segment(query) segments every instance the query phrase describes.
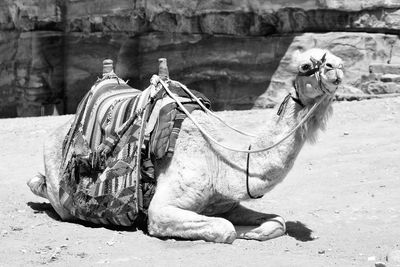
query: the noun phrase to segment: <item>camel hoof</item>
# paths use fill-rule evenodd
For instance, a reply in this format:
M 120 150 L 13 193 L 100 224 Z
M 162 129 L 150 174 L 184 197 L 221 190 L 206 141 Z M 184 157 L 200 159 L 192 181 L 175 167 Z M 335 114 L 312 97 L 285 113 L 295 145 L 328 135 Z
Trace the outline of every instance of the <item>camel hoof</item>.
M 232 244 L 233 242 L 237 237 L 237 233 L 233 225 L 228 221 L 224 219 L 220 219 L 220 223 L 216 223 L 213 230 L 214 230 L 215 238 L 216 239 L 210 240 L 217 243 L 223 243 Z
M 271 219 L 267 221 L 260 225 L 259 229 L 260 233 L 260 239 L 258 240 L 267 240 L 279 237 L 285 234 L 286 232 L 286 225 L 285 221 L 282 217 L 278 216 L 276 217 Z
M 285 221 L 282 217 L 278 216 L 264 222 L 260 226 L 250 230 L 249 227 L 245 227 L 242 229 L 238 229 L 239 233 L 239 238 L 255 240 L 262 241 L 264 241 L 282 236 L 286 233 L 286 228 Z

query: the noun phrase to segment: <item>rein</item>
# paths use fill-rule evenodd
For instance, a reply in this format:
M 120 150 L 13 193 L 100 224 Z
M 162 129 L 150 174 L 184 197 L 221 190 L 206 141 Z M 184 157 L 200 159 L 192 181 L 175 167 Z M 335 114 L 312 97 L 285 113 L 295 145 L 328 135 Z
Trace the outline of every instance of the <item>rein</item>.
M 318 102 L 316 102 L 308 112 L 295 127 L 291 130 L 281 139 L 275 143 L 269 146 L 262 148 L 250 150 L 239 149 L 222 144 L 206 132 L 203 128 L 191 115 L 178 99 L 174 95 L 168 88 L 166 82 L 160 79 L 160 82 L 163 86 L 166 91 L 169 95 L 177 104 L 181 109 L 187 116 L 196 126 L 204 136 L 212 142 L 217 145 L 228 150 L 236 152 L 249 153 L 257 153 L 267 151 L 277 146 L 287 139 L 298 129 L 303 125 L 312 114 L 317 107 L 324 101 L 327 96 L 326 95 L 321 97 Z
M 244 135 L 252 137 L 256 137 L 256 135 L 250 134 L 243 131 L 237 129 L 229 125 L 221 118 L 210 110 L 201 102 L 199 98 L 198 98 L 183 84 L 178 81 L 176 81 L 170 80 L 176 83 L 186 92 L 193 98 L 206 113 L 212 116 L 218 120 L 226 126 L 231 129 L 235 131 Z
M 315 75 L 319 85 L 319 89 L 325 94 L 311 107 L 307 113 L 296 126 L 285 135 L 285 136 L 275 143 L 266 147 L 252 150 L 250 144 L 248 150 L 239 149 L 222 144 L 206 132 L 202 127 L 191 115 L 174 94 L 169 90 L 168 85 L 165 81 L 161 79 L 157 79 L 168 94 L 176 103 L 180 108 L 206 138 L 217 145 L 228 150 L 236 152 L 247 153 L 246 170 L 246 189 L 248 196 L 252 199 L 257 199 L 263 197 L 263 195 L 255 196 L 251 194 L 249 184 L 250 154 L 267 151 L 279 145 L 287 139 L 308 120 L 318 106 L 328 97 L 333 94 L 323 85 L 319 71 L 322 64 L 325 63 L 325 58 L 326 54 L 325 53 L 321 60 L 317 61 L 318 60 L 311 59 L 315 67 L 308 71 L 301 73 L 301 76 L 308 76 Z M 248 136 L 255 137 L 254 135 L 246 133 L 230 126 L 219 117 L 208 109 L 185 85 L 177 81 L 173 81 L 177 84 L 194 99 L 205 112 L 217 119 L 226 126 L 237 132 Z M 296 86 L 296 98 L 289 93 L 282 102 L 278 110 L 278 117 L 285 109 L 290 98 L 304 109 L 305 106 L 300 99 L 298 93 Z M 158 76 L 154 77 L 158 78 Z

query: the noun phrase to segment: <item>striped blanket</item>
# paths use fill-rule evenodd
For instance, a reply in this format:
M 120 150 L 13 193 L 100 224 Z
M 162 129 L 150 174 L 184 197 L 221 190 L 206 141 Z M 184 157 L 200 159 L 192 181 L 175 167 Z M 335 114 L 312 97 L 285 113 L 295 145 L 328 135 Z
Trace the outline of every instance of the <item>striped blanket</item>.
M 176 103 L 161 90 L 149 103 L 150 89 L 142 91 L 133 89 L 115 75 L 98 81 L 85 96 L 78 107 L 75 119 L 64 141 L 63 148 L 63 163 L 60 169 L 61 180 L 60 185 L 60 199 L 62 204 L 75 217 L 98 224 L 107 224 L 128 226 L 132 225 L 140 212 L 146 213 L 149 204 L 154 193 L 156 182 L 154 175 L 154 166 L 152 160 L 172 155 L 176 139 L 179 133 L 180 125 L 186 116 L 178 109 Z M 190 111 L 199 107 L 182 93 L 180 88 L 170 84 L 170 89 L 173 89 Z M 210 105 L 204 96 L 199 97 L 205 100 L 205 104 Z

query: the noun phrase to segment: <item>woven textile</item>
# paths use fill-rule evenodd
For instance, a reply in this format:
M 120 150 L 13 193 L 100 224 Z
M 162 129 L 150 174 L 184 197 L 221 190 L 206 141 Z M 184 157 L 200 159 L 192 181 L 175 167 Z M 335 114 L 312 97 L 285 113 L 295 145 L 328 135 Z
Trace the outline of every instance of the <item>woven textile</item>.
M 75 217 L 98 224 L 106 224 L 129 226 L 133 224 L 139 212 L 146 213 L 156 187 L 153 159 L 159 159 L 165 156 L 172 156 L 182 122 L 186 117 L 169 96 L 162 91 L 153 99 L 149 100 L 149 89 L 142 91 L 131 88 L 123 81 L 115 77 L 97 82 L 85 96 L 78 107 L 75 119 L 64 141 L 63 148 L 63 163 L 60 169 L 61 182 L 59 195 L 62 205 Z M 179 88 L 174 88 L 173 83 L 170 88 L 191 112 L 199 106 Z M 205 104 L 209 106 L 209 101 L 203 96 L 196 93 L 203 99 Z
M 137 112 L 143 108 L 146 103 L 147 94 L 132 88 L 121 80 L 115 78 L 102 81 L 94 85 L 79 105 L 75 119 L 64 143 L 63 152 L 63 165 L 60 171 L 62 177 L 60 187 L 60 200 L 64 207 L 69 210 L 71 214 L 78 218 L 96 223 L 128 226 L 132 225 L 138 213 L 138 169 L 137 165 L 138 149 L 138 141 L 142 117 Z

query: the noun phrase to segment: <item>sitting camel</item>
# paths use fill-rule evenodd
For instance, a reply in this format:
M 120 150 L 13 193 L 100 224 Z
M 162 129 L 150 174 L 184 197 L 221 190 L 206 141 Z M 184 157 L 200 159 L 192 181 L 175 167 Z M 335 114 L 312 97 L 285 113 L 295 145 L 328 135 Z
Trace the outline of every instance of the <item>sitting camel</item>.
M 194 240 L 202 240 L 214 242 L 231 243 L 237 238 L 250 239 L 263 241 L 283 235 L 286 230 L 284 219 L 280 216 L 256 212 L 241 205 L 239 201 L 262 196 L 283 180 L 290 170 L 303 145 L 307 141 L 314 142 L 319 129 L 323 129 L 332 109 L 331 105 L 334 94 L 343 79 L 343 71 L 342 60 L 328 51 L 320 49 L 312 49 L 295 56 L 294 61 L 299 70 L 294 80 L 295 97 L 289 94 L 279 108 L 279 115 L 273 123 L 263 128 L 260 135 L 250 142 L 236 143 L 239 149 L 258 149 L 278 143 L 267 150 L 251 154 L 228 150 L 209 140 L 190 119 L 184 119 L 172 157 L 156 161 L 154 166 L 157 183 L 156 189 L 148 210 L 148 231 L 150 235 L 158 237 L 173 237 Z M 47 198 L 63 220 L 70 220 L 74 218 L 60 203 L 59 186 L 62 143 L 71 124 L 67 124 L 56 131 L 46 140 L 44 152 L 45 156 L 45 176 L 32 178 L 28 183 L 33 193 Z M 226 134 L 226 127 L 210 119 L 206 112 L 194 111 L 191 116 L 195 121 L 220 143 L 229 143 L 230 136 Z

